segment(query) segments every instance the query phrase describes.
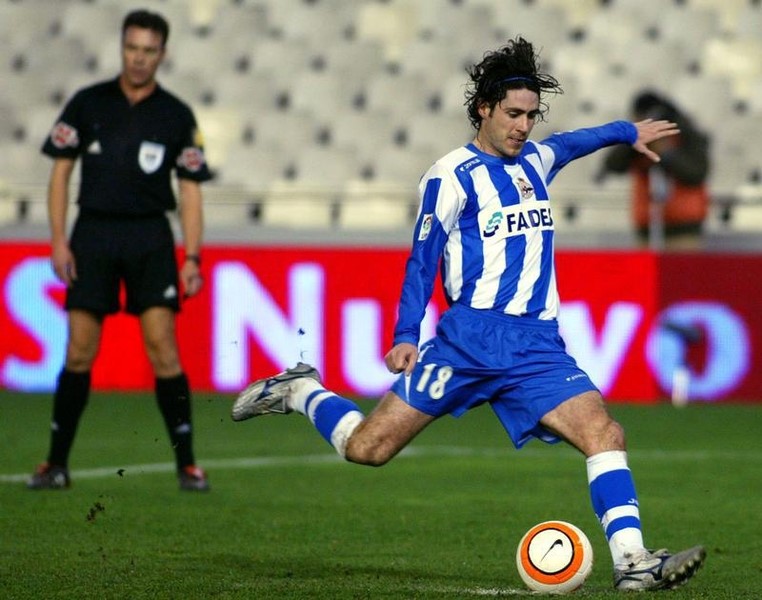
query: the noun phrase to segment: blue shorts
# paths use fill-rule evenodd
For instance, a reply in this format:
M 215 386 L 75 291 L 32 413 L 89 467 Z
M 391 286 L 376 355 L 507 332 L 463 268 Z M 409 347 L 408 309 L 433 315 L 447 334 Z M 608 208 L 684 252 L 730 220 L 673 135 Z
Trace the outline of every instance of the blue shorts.
M 414 372 L 408 377 L 403 374 L 392 386 L 392 391 L 414 408 L 435 417 L 450 414 L 456 417 L 488 401 L 517 449 L 534 437 L 550 443 L 560 440 L 540 424 L 540 419 L 564 401 L 585 392 L 598 390 L 587 375 L 567 352 L 559 333 L 557 321 L 542 321 L 455 305 L 440 318 L 435 338 L 422 345 Z

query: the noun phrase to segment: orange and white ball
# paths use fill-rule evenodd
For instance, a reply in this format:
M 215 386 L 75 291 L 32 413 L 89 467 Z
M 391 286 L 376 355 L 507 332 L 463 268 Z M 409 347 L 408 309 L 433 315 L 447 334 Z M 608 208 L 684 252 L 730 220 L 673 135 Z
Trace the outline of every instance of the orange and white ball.
M 564 521 L 546 521 L 533 526 L 522 538 L 517 548 L 516 559 L 517 568 L 522 579 L 531 590 L 540 592 L 561 594 L 571 592 L 581 587 L 592 571 L 593 563 L 593 550 L 588 538 L 577 526 Z

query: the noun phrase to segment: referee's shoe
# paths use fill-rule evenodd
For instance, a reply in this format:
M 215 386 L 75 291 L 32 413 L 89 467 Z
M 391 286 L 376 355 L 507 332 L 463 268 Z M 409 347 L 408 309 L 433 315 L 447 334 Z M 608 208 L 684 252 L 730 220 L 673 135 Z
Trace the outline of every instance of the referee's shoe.
M 178 477 L 180 489 L 184 491 L 209 491 L 210 487 L 205 471 L 195 465 L 187 465 L 178 472 Z
M 37 466 L 36 470 L 27 481 L 27 488 L 34 490 L 57 490 L 68 489 L 71 484 L 69 473 L 67 468 L 59 465 L 51 465 L 47 461 Z

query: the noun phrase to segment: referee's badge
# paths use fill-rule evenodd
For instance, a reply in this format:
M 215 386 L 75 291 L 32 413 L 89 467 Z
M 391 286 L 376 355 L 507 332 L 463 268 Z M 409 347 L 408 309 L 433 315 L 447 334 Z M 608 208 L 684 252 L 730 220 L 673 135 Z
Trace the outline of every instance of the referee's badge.
M 138 160 L 140 167 L 147 175 L 155 172 L 159 169 L 163 162 L 165 151 L 165 146 L 154 142 L 144 141 L 140 145 Z

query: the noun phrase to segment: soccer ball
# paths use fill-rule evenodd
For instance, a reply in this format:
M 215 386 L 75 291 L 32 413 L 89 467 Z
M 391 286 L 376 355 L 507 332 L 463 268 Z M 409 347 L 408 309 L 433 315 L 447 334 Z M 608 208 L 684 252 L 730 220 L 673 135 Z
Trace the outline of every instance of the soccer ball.
M 518 571 L 523 581 L 531 590 L 547 593 L 562 594 L 571 592 L 581 587 L 592 571 L 593 563 L 593 550 L 588 538 L 581 530 L 572 524 L 562 521 L 546 521 L 533 526 L 522 538 L 517 548 L 516 561 Z

